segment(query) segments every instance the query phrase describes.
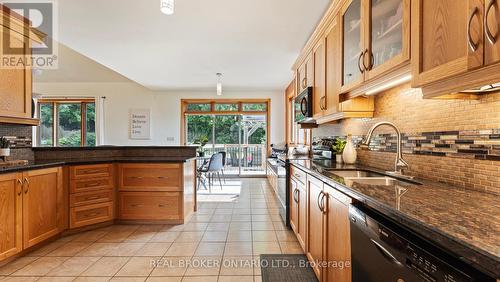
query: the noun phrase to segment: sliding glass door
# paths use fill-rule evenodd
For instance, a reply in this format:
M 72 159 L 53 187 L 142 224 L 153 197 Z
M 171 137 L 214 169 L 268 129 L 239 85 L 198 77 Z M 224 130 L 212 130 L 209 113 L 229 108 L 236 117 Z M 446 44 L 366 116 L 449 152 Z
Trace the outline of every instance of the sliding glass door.
M 187 114 L 185 120 L 186 144 L 204 144 L 203 149 L 203 156 L 208 159 L 213 154 L 219 152 L 226 152 L 225 174 L 231 176 L 239 176 L 264 175 L 267 156 L 267 119 L 265 114 L 248 115 L 238 114 Z

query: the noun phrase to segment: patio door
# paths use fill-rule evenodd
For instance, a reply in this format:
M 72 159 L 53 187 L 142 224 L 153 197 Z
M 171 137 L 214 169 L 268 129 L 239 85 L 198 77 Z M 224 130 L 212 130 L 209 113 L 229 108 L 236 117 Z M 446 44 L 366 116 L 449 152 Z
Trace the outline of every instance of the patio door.
M 204 155 L 207 159 L 216 152 L 226 152 L 225 176 L 260 176 L 265 175 L 265 170 L 267 155 L 267 118 L 266 114 L 187 114 L 185 118 L 185 136 L 186 144 L 197 144 L 204 143 L 202 150 Z

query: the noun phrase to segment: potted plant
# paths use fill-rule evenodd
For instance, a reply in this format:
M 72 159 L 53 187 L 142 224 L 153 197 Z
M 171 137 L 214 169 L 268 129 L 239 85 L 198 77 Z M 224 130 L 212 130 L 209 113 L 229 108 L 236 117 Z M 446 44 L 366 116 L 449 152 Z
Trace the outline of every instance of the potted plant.
M 10 142 L 7 138 L 3 137 L 0 137 L 0 157 L 4 159 L 5 161 L 6 157 L 10 156 Z
M 204 146 L 209 142 L 208 137 L 204 136 L 205 137 L 201 137 L 194 140 L 194 144 L 198 144 L 200 145 L 197 149 L 198 156 L 200 157 L 204 157 L 205 150 Z
M 332 153 L 336 155 L 336 162 L 338 163 L 342 163 L 342 154 L 346 145 L 347 142 L 346 141 L 339 138 L 336 138 L 336 139 L 333 145 L 332 146 Z

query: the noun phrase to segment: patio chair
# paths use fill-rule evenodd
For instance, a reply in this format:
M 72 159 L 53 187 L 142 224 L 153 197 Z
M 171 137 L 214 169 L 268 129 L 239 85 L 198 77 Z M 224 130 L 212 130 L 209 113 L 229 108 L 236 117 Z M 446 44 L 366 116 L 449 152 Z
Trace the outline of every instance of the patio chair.
M 198 178 L 198 190 L 199 188 L 199 183 L 202 182 L 202 178 L 204 175 L 208 179 L 209 193 L 211 193 L 211 188 L 213 183 L 213 179 L 214 175 L 217 175 L 220 185 L 222 191 L 222 184 L 220 176 L 220 172 L 222 171 L 223 167 L 223 157 L 221 153 L 216 153 L 211 156 L 211 157 L 209 162 L 207 166 L 202 167 L 197 170 Z M 205 182 L 203 182 L 203 183 L 206 188 Z
M 222 177 L 224 181 L 225 184 L 226 182 L 225 176 L 224 172 L 226 163 L 226 159 L 227 153 L 224 151 L 220 151 L 222 152 L 218 152 L 222 155 L 222 170 L 221 168 Z

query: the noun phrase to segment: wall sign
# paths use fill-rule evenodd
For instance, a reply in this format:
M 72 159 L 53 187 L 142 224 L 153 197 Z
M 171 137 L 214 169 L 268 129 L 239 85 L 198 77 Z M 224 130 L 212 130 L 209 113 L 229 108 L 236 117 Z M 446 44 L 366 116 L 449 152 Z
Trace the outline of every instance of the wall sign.
M 150 109 L 131 109 L 130 112 L 129 117 L 130 135 L 130 139 L 135 139 L 142 140 L 151 139 L 151 134 L 150 136 L 151 130 L 150 114 Z

